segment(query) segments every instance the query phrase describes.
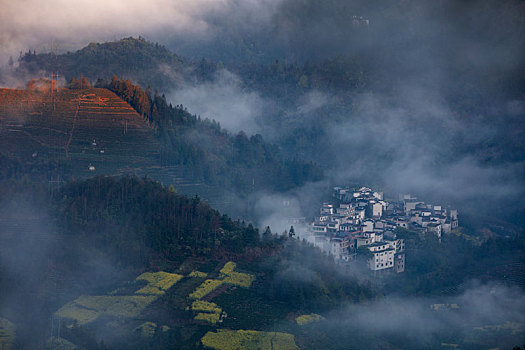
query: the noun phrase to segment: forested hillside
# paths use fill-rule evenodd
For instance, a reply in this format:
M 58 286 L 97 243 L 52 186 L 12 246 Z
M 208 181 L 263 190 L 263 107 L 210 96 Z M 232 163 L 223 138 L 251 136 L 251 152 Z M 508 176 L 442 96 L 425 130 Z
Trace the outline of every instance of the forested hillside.
M 242 132 L 232 135 L 220 127 L 219 123 L 190 114 L 182 105 L 171 106 L 163 95 L 146 90 L 114 76 L 112 80 L 98 80 L 95 88 L 90 88 L 90 82 L 84 77 L 72 78 L 69 87 L 53 94 L 49 89 L 41 91 L 31 87 L 25 90 L 0 90 L 0 132 L 2 136 L 2 157 L 12 165 L 2 170 L 1 176 L 7 179 L 33 174 L 40 181 L 62 181 L 77 177 L 86 177 L 95 174 L 122 174 L 131 173 L 150 176 L 167 184 L 175 184 L 183 193 L 202 193 L 207 200 L 214 196 L 209 192 L 233 191 L 240 196 L 263 189 L 280 191 L 289 189 L 321 178 L 322 174 L 317 165 L 296 159 L 287 159 L 277 147 L 264 141 L 261 135 L 248 136 Z
M 110 77 L 115 74 L 120 77 L 132 79 L 144 86 L 150 85 L 161 88 L 180 82 L 190 76 L 191 66 L 178 56 L 157 43 L 148 42 L 142 38 L 129 38 L 106 43 L 91 43 L 79 51 L 62 54 L 27 52 L 20 60 L 19 73 L 27 72 L 31 74 L 37 74 L 43 70 L 49 72 L 59 71 L 68 81 L 72 78 L 83 75 L 94 81 L 98 78 L 105 77 Z
M 226 327 L 236 329 L 274 330 L 275 324 L 291 315 L 327 310 L 341 304 L 371 298 L 375 293 L 349 276 L 342 280 L 330 272 L 334 268 L 332 260 L 313 248 L 281 235 L 266 234 L 262 236 L 250 225 L 229 219 L 196 198 L 187 198 L 151 180 L 131 177 L 96 177 L 85 181 L 72 182 L 57 191 L 51 191 L 40 185 L 1 185 L 0 217 L 2 265 L 0 272 L 2 314 L 17 325 L 17 349 L 40 348 L 53 337 L 72 342 L 85 349 L 105 349 L 104 342 L 112 348 L 146 346 L 171 349 L 175 343 L 180 348 L 191 349 L 207 331 L 215 330 L 218 325 L 192 319 L 193 314 L 186 309 L 193 301 L 187 295 L 208 277 L 222 279 L 219 271 L 227 261 L 235 261 L 241 270 L 252 274 L 254 281 L 243 288 L 222 286 L 205 300 L 212 298 L 227 311 Z M 158 300 L 132 314 L 131 305 L 114 306 L 108 316 L 86 326 L 82 323 L 67 327 L 70 317 L 82 317 L 82 313 L 62 317 L 62 324 L 54 313 L 73 299 L 97 301 L 125 300 L 128 291 L 144 286 L 132 280 L 143 271 L 166 271 L 184 277 L 174 287 L 156 296 Z M 132 330 L 146 321 L 167 325 L 166 330 L 156 335 L 145 336 Z M 120 325 L 113 336 L 96 329 L 115 313 L 123 315 L 113 321 Z M 231 274 L 233 287 L 242 274 Z M 311 261 L 301 267 L 298 260 Z M 94 299 L 85 299 L 90 295 L 100 295 Z M 307 272 L 309 278 L 297 278 Z M 251 317 L 254 309 L 259 316 Z
M 155 93 L 152 97 L 149 91 L 132 84 L 129 80 L 118 80 L 114 75 L 111 81 L 98 80 L 97 86 L 106 87 L 117 94 L 129 103 L 156 128 L 159 136 L 165 146 L 165 150 L 161 156 L 162 165 L 183 164 L 189 166 L 189 173 L 205 180 L 211 184 L 219 184 L 243 192 L 250 192 L 260 188 L 284 191 L 301 185 L 308 181 L 321 180 L 322 171 L 312 162 L 308 163 L 297 159 L 286 159 L 276 145 L 267 144 L 259 133 L 249 137 L 242 131 L 235 135 L 231 135 L 216 122 L 208 119 L 202 120 L 198 116 L 190 114 L 181 104 L 174 107 L 166 101 L 165 96 Z

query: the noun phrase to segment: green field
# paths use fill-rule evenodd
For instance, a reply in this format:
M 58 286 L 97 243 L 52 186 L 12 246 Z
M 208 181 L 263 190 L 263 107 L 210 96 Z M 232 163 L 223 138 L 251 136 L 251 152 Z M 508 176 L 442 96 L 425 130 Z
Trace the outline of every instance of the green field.
M 311 323 L 318 322 L 324 319 L 323 317 L 317 314 L 313 313 L 311 314 L 298 316 L 296 319 L 297 324 L 300 326 L 306 325 Z
M 263 349 L 286 350 L 294 350 L 298 349 L 292 334 L 276 332 L 265 332 L 245 330 L 219 330 L 216 332 L 208 332 L 201 340 L 203 345 L 210 348 L 218 350 L 252 350 Z
M 160 271 L 153 273 L 147 272 L 137 277 L 136 281 L 146 281 L 148 284 L 135 292 L 135 295 L 113 295 L 91 296 L 82 296 L 60 308 L 55 314 L 59 317 L 72 320 L 79 325 L 90 323 L 102 316 L 109 316 L 119 318 L 134 318 L 139 316 L 144 309 L 173 286 L 176 282 L 180 280 L 183 276 Z

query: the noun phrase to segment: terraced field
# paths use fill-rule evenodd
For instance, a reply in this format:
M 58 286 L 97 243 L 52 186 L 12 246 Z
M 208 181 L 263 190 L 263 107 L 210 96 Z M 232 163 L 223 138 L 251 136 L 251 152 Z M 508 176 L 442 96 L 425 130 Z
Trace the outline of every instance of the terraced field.
M 74 176 L 86 176 L 92 173 L 118 173 L 120 169 L 127 168 L 131 169 L 158 165 L 160 146 L 147 122 L 129 105 L 109 90 L 94 88 L 93 89 L 75 90 L 62 89 L 57 93 L 43 92 L 39 93 L 25 90 L 0 89 L 0 145 L 4 151 L 23 160 L 49 159 L 69 160 Z
M 56 312 L 57 317 L 75 322 L 79 325 L 90 323 L 102 316 L 118 318 L 133 318 L 138 317 L 145 308 L 163 294 L 182 278 L 182 276 L 165 272 L 157 272 L 155 273 L 145 273 L 137 277 L 136 281 L 144 281 L 148 284 L 136 291 L 134 295 L 111 295 L 89 296 L 81 296 L 73 301 L 65 305 Z
M 161 145 L 150 125 L 127 103 L 109 90 L 100 88 L 79 90 L 62 89 L 57 93 L 39 92 L 28 90 L 0 89 L 0 150 L 6 156 L 20 161 L 25 164 L 61 164 L 62 168 L 56 169 L 46 175 L 49 180 L 56 180 L 65 173 L 76 178 L 82 178 L 103 174 L 116 175 L 133 174 L 141 177 L 146 175 L 167 185 L 174 185 L 178 192 L 192 196 L 197 194 L 218 209 L 225 209 L 233 200 L 227 198 L 221 189 L 203 184 L 186 175 L 184 166 L 160 166 L 160 153 Z
M 206 347 L 218 350 L 229 350 L 244 349 L 248 350 L 263 349 L 288 350 L 297 350 L 298 348 L 292 334 L 277 332 L 266 332 L 247 330 L 219 330 L 216 332 L 209 332 L 203 337 L 202 342 Z

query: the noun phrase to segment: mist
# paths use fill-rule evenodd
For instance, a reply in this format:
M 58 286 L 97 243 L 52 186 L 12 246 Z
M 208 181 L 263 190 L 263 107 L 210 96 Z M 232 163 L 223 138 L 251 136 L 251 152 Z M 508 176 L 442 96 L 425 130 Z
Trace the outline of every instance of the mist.
M 335 124 L 329 127 L 327 132 L 333 142 L 331 150 L 346 150 L 342 152 L 334 152 L 334 163 L 340 165 L 334 176 L 335 181 L 344 183 L 351 179 L 373 178 L 388 188 L 400 192 L 414 192 L 429 196 L 438 191 L 442 199 L 448 198 L 451 202 L 468 201 L 483 198 L 487 201 L 496 201 L 514 199 L 521 197 L 525 188 L 523 182 L 523 160 L 510 159 L 503 155 L 496 154 L 498 147 L 491 148 L 494 144 L 508 142 L 505 138 L 506 126 L 496 123 L 492 119 L 477 115 L 473 115 L 467 120 L 459 118 L 446 101 L 434 92 L 422 88 L 407 90 L 394 97 L 377 94 L 366 94 L 354 99 L 357 112 L 347 122 Z
M 124 270 L 117 267 L 112 259 L 105 253 L 100 250 L 90 248 L 87 242 L 89 234 L 83 239 L 66 235 L 58 226 L 52 212 L 52 208 L 40 191 L 35 189 L 32 191 L 26 190 L 16 193 L 2 190 L 0 201 L 0 283 L 1 287 L 0 315 L 14 322 L 17 326 L 17 338 L 20 345 L 30 348 L 42 348 L 41 340 L 56 335 L 58 328 L 49 317 L 65 303 L 82 294 L 95 293 L 100 290 L 104 291 L 128 276 Z
M 174 103 L 178 104 L 182 103 L 192 113 L 208 119 L 217 121 L 227 130 L 233 133 L 237 133 L 243 131 L 249 134 L 259 133 L 261 129 L 259 125 L 260 119 L 264 112 L 265 106 L 267 103 L 257 92 L 245 90 L 239 77 L 225 69 L 220 69 L 215 74 L 213 80 L 200 83 L 187 83 L 178 87 L 178 89 L 168 94 L 168 99 Z
M 188 35 L 201 35 L 206 31 L 208 26 L 200 17 L 200 13 L 205 9 L 213 11 L 222 5 L 214 1 L 205 0 L 199 1 L 181 1 L 173 2 L 164 0 L 152 1 L 147 3 L 139 1 L 113 1 L 109 3 L 101 1 L 77 1 L 73 3 L 69 1 L 57 0 L 43 2 L 30 0 L 22 1 L 3 1 L 0 17 L 1 28 L 0 48 L 5 60 L 8 54 L 13 56 L 29 48 L 40 51 L 48 51 L 62 52 L 75 48 L 81 43 L 88 41 L 100 41 L 111 40 L 117 37 L 135 35 L 154 35 L 163 31 L 168 31 Z
M 525 296 L 521 290 L 494 284 L 481 284 L 474 280 L 460 295 L 449 298 L 405 298 L 389 296 L 367 303 L 352 305 L 327 315 L 326 319 L 316 326 L 329 337 L 339 334 L 340 338 L 332 343 L 339 349 L 344 343 L 346 348 L 357 348 L 366 344 L 369 349 L 390 348 L 418 349 L 423 348 L 443 348 L 443 344 L 460 344 L 460 346 L 478 346 L 508 348 L 522 344 L 525 333 L 524 325 Z M 435 304 L 441 304 L 437 310 L 431 307 Z
M 206 45 L 217 36 L 218 26 L 223 25 L 225 20 L 239 28 L 245 29 L 268 22 L 272 14 L 280 0 L 259 1 L 240 1 L 230 0 L 220 1 L 206 0 L 180 1 L 156 0 L 148 2 L 119 0 L 110 2 L 98 1 L 77 1 L 73 3 L 65 0 L 55 0 L 43 2 L 31 0 L 13 1 L 2 1 L 2 11 L 0 15 L 0 62 L 6 63 L 10 56 L 16 59 L 20 52 L 30 49 L 39 52 L 51 52 L 60 53 L 77 49 L 86 42 L 97 42 L 115 40 L 122 37 L 141 35 L 154 40 L 165 42 L 176 38 L 185 43 L 197 42 L 201 45 Z

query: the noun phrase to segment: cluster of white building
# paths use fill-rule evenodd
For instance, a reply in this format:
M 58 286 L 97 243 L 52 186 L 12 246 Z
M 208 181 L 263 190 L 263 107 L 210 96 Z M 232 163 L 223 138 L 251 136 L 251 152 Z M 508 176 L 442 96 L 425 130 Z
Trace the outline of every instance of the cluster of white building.
M 337 261 L 346 262 L 353 260 L 364 245 L 371 253 L 368 265 L 372 271 L 388 271 L 403 272 L 405 268 L 405 241 L 397 236 L 394 229 L 401 227 L 425 233 L 433 233 L 440 239 L 442 233 L 446 233 L 458 226 L 457 210 L 448 210 L 441 206 L 427 204 L 410 195 L 401 195 L 398 201 L 385 201 L 382 193 L 363 187 L 358 190 L 347 188 L 335 187 L 333 195 L 338 204 L 324 203 L 320 210 L 320 214 L 310 226 L 310 232 L 306 235 L 305 239 L 333 256 Z

